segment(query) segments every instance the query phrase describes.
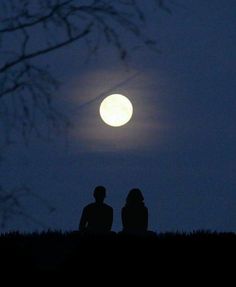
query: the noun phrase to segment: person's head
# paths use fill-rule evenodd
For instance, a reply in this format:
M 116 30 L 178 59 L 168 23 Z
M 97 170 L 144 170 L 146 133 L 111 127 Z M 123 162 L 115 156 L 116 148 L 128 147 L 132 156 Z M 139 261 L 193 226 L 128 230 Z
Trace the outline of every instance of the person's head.
M 98 186 L 94 189 L 94 193 L 93 194 L 96 201 L 97 202 L 103 202 L 106 196 L 106 188 L 103 186 Z
M 126 204 L 136 204 L 143 203 L 144 199 L 144 198 L 140 189 L 136 188 L 134 188 L 130 190 L 126 199 Z

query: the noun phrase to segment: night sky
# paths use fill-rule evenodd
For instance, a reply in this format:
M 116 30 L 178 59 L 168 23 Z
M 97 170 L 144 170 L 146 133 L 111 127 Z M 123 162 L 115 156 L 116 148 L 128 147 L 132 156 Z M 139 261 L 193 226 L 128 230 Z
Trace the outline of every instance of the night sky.
M 1 182 L 10 188 L 18 184 L 27 184 L 37 194 L 55 207 L 56 211 L 50 214 L 44 204 L 32 197 L 25 198 L 24 203 L 27 212 L 44 223 L 44 228 L 68 230 L 76 230 L 83 206 L 93 201 L 92 194 L 95 185 L 104 185 L 107 189 L 107 203 L 114 208 L 115 215 L 113 230 L 121 230 L 120 210 L 130 189 L 134 187 L 140 188 L 143 192 L 150 216 L 149 228 L 157 232 L 172 231 L 189 231 L 199 229 L 208 229 L 220 231 L 236 231 L 236 134 L 235 130 L 236 116 L 236 86 L 235 77 L 236 55 L 236 2 L 232 0 L 223 1 L 218 0 L 181 1 L 183 6 L 172 6 L 172 16 L 164 12 L 148 12 L 147 30 L 157 41 L 157 45 L 161 52 L 157 53 L 146 48 L 130 51 L 127 62 L 120 61 L 115 50 L 104 44 L 97 53 L 85 62 L 86 46 L 82 44 L 74 44 L 41 59 L 42 62 L 49 63 L 53 72 L 63 83 L 55 100 L 59 108 L 70 116 L 73 126 L 67 136 L 54 137 L 53 142 L 43 142 L 33 137 L 28 147 L 19 142 L 9 147 L 4 154 L 5 159 L 1 166 Z M 112 128 L 103 123 L 99 115 L 99 106 L 103 98 L 111 93 L 120 93 L 125 95 L 133 102 L 134 112 L 132 120 L 126 125 L 120 128 Z M 23 231 L 41 230 L 42 228 L 20 217 L 15 217 L 9 222 L 7 229 L 17 229 Z M 126 39 L 131 47 L 133 39 Z

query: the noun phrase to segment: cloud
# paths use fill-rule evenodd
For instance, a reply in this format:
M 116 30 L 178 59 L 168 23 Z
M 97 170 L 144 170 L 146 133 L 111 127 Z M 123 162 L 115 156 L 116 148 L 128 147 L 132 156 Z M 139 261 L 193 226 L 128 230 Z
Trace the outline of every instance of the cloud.
M 74 127 L 70 134 L 71 140 L 80 151 L 117 152 L 125 150 L 137 151 L 147 149 L 161 145 L 162 139 L 162 132 L 165 128 L 161 118 L 161 108 L 153 95 L 148 92 L 148 86 L 152 84 L 153 79 L 150 78 L 148 73 L 144 74 L 136 71 L 130 71 L 126 73 L 118 71 L 96 70 L 98 71 L 89 72 L 81 77 L 75 79 L 73 84 L 67 92 L 70 96 L 68 98 L 73 111 L 72 114 Z M 100 117 L 99 112 L 99 108 L 100 104 L 105 97 L 113 93 L 119 93 L 123 94 L 129 98 L 133 104 L 134 112 L 133 116 L 129 123 L 121 127 L 114 128 L 105 124 Z

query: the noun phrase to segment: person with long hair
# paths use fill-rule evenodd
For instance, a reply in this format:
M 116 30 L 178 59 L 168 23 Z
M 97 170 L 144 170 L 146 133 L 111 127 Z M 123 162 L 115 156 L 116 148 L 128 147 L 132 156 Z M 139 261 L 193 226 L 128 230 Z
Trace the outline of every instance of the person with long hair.
M 144 198 L 140 189 L 136 188 L 132 189 L 131 189 L 126 199 L 126 203 L 121 212 L 123 228 L 123 232 L 125 233 L 134 234 L 143 234 L 147 232 L 148 228 L 148 210 L 144 203 Z

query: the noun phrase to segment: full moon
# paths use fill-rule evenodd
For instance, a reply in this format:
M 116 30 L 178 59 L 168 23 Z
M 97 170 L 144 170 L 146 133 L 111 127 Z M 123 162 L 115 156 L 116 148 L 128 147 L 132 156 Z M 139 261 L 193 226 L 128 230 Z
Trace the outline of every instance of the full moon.
M 129 122 L 132 116 L 133 112 L 133 107 L 129 99 L 126 97 L 120 94 L 112 94 L 104 99 L 101 104 L 100 107 L 100 115 L 103 121 L 107 124 L 113 127 L 119 127 L 124 125 Z

